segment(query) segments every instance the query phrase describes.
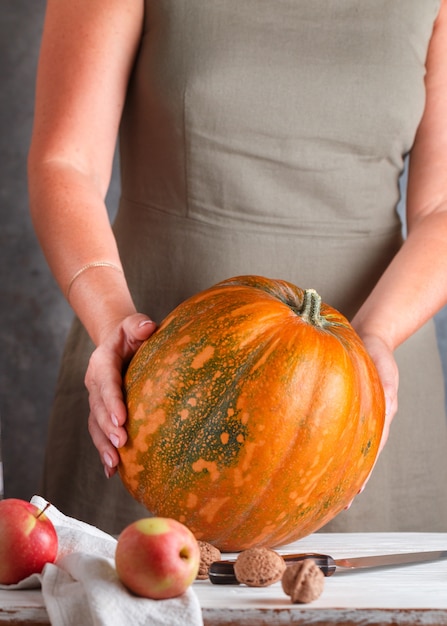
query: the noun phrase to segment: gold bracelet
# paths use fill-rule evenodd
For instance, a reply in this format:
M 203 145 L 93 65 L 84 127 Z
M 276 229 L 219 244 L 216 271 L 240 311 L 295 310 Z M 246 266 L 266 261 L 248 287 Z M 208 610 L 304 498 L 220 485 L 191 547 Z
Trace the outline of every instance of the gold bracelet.
M 85 265 L 75 272 L 68 285 L 66 292 L 66 298 L 68 302 L 71 289 L 74 283 L 78 277 L 86 271 L 92 268 L 103 267 L 108 267 L 112 268 L 117 271 L 122 273 L 122 269 L 118 266 L 110 262 L 104 261 L 95 261 L 97 262 L 92 262 Z

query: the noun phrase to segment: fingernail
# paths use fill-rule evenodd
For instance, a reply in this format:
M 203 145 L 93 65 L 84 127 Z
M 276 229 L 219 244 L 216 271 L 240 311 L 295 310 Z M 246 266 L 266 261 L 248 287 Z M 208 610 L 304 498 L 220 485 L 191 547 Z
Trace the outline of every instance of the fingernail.
M 149 324 L 153 324 L 153 321 L 151 320 L 144 320 L 140 322 L 139 325 L 140 328 L 145 326 Z
M 119 447 L 119 439 L 117 435 L 113 433 L 111 435 L 110 433 L 109 439 L 116 449 L 117 448 Z
M 105 452 L 103 457 L 106 464 L 109 468 L 112 468 L 113 466 L 113 462 L 112 458 L 108 452 Z
M 111 416 L 111 420 L 113 424 L 115 427 L 119 427 L 118 419 L 117 418 L 115 414 L 112 414 Z
M 104 466 L 104 473 L 107 479 L 111 478 L 110 477 L 110 471 L 108 467 Z

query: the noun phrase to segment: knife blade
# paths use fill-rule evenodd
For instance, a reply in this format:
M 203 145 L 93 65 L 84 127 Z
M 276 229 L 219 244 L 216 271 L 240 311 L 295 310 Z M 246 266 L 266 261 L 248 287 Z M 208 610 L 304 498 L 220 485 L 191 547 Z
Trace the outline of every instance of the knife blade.
M 390 554 L 335 559 L 329 555 L 309 552 L 307 553 L 281 555 L 288 565 L 307 559 L 313 559 L 325 576 L 332 576 L 335 572 L 384 567 L 393 567 L 424 562 L 436 561 L 442 559 L 447 558 L 447 550 L 440 550 L 438 551 L 430 551 Z M 212 563 L 209 568 L 209 579 L 214 584 L 239 584 L 234 572 L 234 566 L 235 560 L 220 560 Z

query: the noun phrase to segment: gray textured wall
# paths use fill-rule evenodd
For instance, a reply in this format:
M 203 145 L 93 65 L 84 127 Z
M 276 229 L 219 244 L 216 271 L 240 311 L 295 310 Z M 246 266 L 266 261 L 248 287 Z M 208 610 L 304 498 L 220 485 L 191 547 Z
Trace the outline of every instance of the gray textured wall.
M 50 274 L 35 238 L 29 217 L 26 181 L 26 158 L 32 123 L 35 70 L 45 6 L 44 0 L 2 0 L 0 7 L 0 206 L 0 363 L 0 410 L 6 496 L 28 498 L 38 491 L 48 416 L 52 399 L 63 342 L 71 319 L 71 311 L 60 294 Z M 444 312 L 438 324 L 443 343 L 443 354 L 447 355 L 447 316 Z M 115 174 L 108 200 L 110 211 L 114 212 L 118 190 L 117 178 Z

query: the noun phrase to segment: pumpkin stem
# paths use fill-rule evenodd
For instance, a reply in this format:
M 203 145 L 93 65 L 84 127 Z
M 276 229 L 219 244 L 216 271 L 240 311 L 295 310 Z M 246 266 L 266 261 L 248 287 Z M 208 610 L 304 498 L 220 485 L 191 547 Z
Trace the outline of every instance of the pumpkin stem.
M 321 296 L 313 289 L 307 289 L 304 291 L 303 302 L 299 314 L 304 320 L 314 326 L 323 327 L 324 325 L 324 318 L 322 318 L 320 314 L 321 304 Z

